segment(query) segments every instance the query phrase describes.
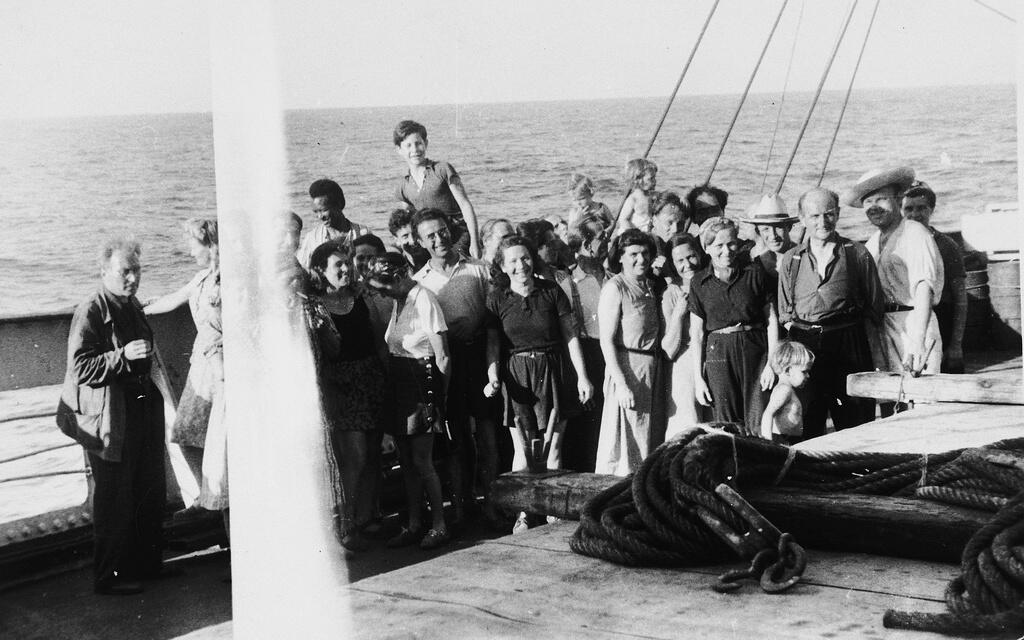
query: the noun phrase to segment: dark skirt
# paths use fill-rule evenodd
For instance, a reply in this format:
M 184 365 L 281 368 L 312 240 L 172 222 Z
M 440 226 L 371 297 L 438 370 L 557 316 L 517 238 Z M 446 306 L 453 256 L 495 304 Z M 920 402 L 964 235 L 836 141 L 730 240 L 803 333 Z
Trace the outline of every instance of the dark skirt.
M 520 428 L 533 432 L 545 431 L 549 425 L 553 427 L 563 418 L 563 400 L 562 395 L 565 385 L 565 376 L 563 370 L 563 360 L 559 351 L 531 352 L 510 354 L 506 367 L 505 385 L 517 423 Z
M 439 371 L 433 358 L 420 359 L 400 357 L 392 355 L 390 359 L 390 375 L 392 392 L 390 412 L 392 416 L 389 432 L 396 436 L 411 436 L 429 433 L 444 433 L 444 401 L 443 378 Z
M 375 355 L 364 359 L 349 361 L 338 361 L 322 364 L 321 377 L 321 394 L 325 421 L 331 429 L 343 431 L 367 431 L 378 427 L 386 390 L 386 379 L 383 367 L 378 357 Z

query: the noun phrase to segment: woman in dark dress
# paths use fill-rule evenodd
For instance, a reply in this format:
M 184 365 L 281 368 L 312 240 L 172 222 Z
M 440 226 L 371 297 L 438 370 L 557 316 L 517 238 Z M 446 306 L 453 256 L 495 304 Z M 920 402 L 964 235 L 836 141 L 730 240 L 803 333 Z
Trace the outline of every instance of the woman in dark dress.
M 367 301 L 364 290 L 357 284 L 352 259 L 346 247 L 333 241 L 322 244 L 314 250 L 310 259 L 312 296 L 310 303 L 312 325 L 317 334 L 317 368 L 323 412 L 340 478 L 340 496 L 339 531 L 344 546 L 351 551 L 365 550 L 367 544 L 356 528 L 355 500 L 359 493 L 359 479 L 366 461 L 371 432 L 377 428 L 384 397 L 385 377 L 381 356 L 383 345 L 373 330 L 377 312 L 376 307 Z

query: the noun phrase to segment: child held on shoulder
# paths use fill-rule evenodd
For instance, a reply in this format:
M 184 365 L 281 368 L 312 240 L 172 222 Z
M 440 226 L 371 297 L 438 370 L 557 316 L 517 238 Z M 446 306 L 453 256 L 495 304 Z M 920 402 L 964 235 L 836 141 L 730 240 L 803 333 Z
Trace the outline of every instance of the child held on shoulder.
M 651 233 L 653 220 L 651 212 L 652 201 L 656 194 L 656 179 L 658 168 L 654 162 L 641 158 L 628 161 L 625 168 L 625 175 L 627 186 L 630 190 L 622 209 L 619 219 L 617 234 L 630 228 L 636 228 L 647 233 Z
M 568 215 L 567 226 L 571 229 L 578 225 L 580 221 L 589 216 L 600 220 L 606 228 L 611 227 L 613 220 L 612 214 L 605 204 L 594 200 L 594 184 L 590 177 L 580 173 L 574 173 L 569 176 L 568 191 L 572 204 Z
M 789 341 L 781 341 L 770 358 L 771 367 L 778 377 L 778 381 L 771 394 L 761 420 L 761 434 L 763 438 L 786 444 L 794 444 L 801 439 L 803 432 L 803 407 L 795 391 L 805 384 L 814 361 L 814 354 L 801 343 Z

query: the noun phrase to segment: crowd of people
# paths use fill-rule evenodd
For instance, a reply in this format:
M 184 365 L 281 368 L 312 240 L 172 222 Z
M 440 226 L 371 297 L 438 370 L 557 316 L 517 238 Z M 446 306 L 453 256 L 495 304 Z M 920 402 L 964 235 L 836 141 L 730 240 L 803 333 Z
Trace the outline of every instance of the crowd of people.
M 338 472 L 336 523 L 343 546 L 360 553 L 381 530 L 380 493 L 382 450 L 396 446 L 406 490 L 407 517 L 386 545 L 436 548 L 450 540 L 453 524 L 476 516 L 506 527 L 488 496 L 495 476 L 505 470 L 563 468 L 626 476 L 660 443 L 698 422 L 733 422 L 745 434 L 789 443 L 862 424 L 876 417 L 876 402 L 846 395 L 846 375 L 876 369 L 908 373 L 963 371 L 961 344 L 966 306 L 962 256 L 954 243 L 929 225 L 936 194 L 907 168 L 868 172 L 842 194 L 816 187 L 800 195 L 794 216 L 778 194 L 767 194 L 739 216 L 727 214 L 728 192 L 706 184 L 682 194 L 656 190 L 657 165 L 645 159 L 630 160 L 625 169 L 630 192 L 618 216 L 596 199 L 593 180 L 577 172 L 567 180 L 567 214 L 525 220 L 479 219 L 458 173 L 449 163 L 428 159 L 426 128 L 405 120 L 394 129 L 394 146 L 409 170 L 395 188 L 396 207 L 388 217 L 389 244 L 346 216 L 343 187 L 327 177 L 311 183 L 308 197 L 319 221 L 302 235 L 302 217 L 290 213 L 281 247 L 282 267 L 310 332 L 332 465 Z M 198 331 L 185 392 L 171 433 L 200 482 L 199 496 L 187 510 L 227 510 L 217 225 L 209 220 L 189 222 L 189 244 L 200 271 L 183 289 L 141 306 L 134 297 L 140 267 L 138 244 L 108 243 L 101 258 L 102 288 L 76 311 L 69 347 L 68 383 L 62 396 L 78 419 L 91 415 L 86 401 L 112 408 L 118 423 L 101 443 L 81 438 L 98 470 L 117 460 L 126 470 L 96 473 L 97 527 L 97 592 L 109 593 L 154 570 L 151 558 L 131 549 L 157 543 L 124 531 L 142 531 L 157 473 L 138 469 L 163 425 L 151 419 L 152 443 L 124 426 L 143 413 L 156 392 L 147 379 L 153 339 L 144 315 L 189 303 Z M 862 208 L 876 230 L 866 244 L 842 237 L 836 229 L 842 207 Z M 513 533 L 543 523 L 543 517 L 521 513 L 513 524 Z M 436 470 L 444 457 L 449 496 Z M 133 491 L 115 491 L 112 483 L 132 483 Z M 881 405 L 882 416 L 898 408 Z

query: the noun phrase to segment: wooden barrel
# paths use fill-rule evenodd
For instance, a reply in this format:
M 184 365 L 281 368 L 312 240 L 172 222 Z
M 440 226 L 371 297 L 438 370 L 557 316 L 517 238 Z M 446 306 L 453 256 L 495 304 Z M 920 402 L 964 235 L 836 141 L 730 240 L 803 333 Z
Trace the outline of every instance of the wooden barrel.
M 992 312 L 989 331 L 995 349 L 1021 349 L 1021 308 L 1020 285 L 1020 260 L 1010 260 L 1008 261 L 993 261 L 988 264 L 988 297 Z

